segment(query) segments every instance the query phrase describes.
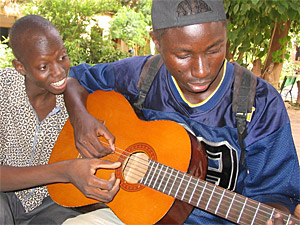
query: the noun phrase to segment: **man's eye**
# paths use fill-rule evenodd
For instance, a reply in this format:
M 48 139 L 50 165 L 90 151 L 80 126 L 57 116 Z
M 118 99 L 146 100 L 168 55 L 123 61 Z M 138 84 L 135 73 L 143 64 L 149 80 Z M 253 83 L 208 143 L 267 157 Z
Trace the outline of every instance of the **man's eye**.
M 188 58 L 189 55 L 177 55 L 176 57 L 179 59 L 184 59 Z
M 210 50 L 208 53 L 212 54 L 220 52 L 220 48 L 215 50 Z

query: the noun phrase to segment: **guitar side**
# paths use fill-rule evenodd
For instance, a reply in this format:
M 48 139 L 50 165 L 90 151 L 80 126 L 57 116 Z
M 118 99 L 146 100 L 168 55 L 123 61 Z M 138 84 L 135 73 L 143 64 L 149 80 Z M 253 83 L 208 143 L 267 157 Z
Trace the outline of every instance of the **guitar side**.
M 116 146 L 123 151 L 120 156 L 110 155 L 104 158 L 109 160 L 113 158 L 123 163 L 122 167 L 116 170 L 117 177 L 121 179 L 121 187 L 113 201 L 107 204 L 125 224 L 144 224 L 165 223 L 171 224 L 182 223 L 189 214 L 194 206 L 235 223 L 244 225 L 253 224 L 264 224 L 277 213 L 281 214 L 286 224 L 293 220 L 296 225 L 300 225 L 300 220 L 291 215 L 233 192 L 204 181 L 207 166 L 207 162 L 205 150 L 197 140 L 176 123 L 169 121 L 153 121 L 147 122 L 138 119 L 126 100 L 120 95 L 113 92 L 98 92 L 89 96 L 88 109 L 98 120 L 103 122 L 116 137 Z M 98 202 L 84 196 L 78 189 L 71 184 L 60 184 L 47 185 L 49 192 L 54 201 L 61 205 L 72 207 L 89 205 Z M 68 159 L 73 159 L 79 157 L 74 142 L 72 125 L 68 121 L 62 131 L 52 152 L 50 163 Z M 108 179 L 112 171 L 101 169 L 95 175 L 101 178 Z M 138 162 L 142 159 L 149 163 L 140 167 Z M 96 103 L 101 100 L 101 105 Z M 139 174 L 135 173 L 138 168 Z
M 93 116 L 104 124 L 116 137 L 116 147 L 122 151 L 134 153 L 139 152 L 145 153 L 149 158 L 184 172 L 190 171 L 193 175 L 204 178 L 207 166 L 205 151 L 199 147 L 199 142 L 193 139 L 181 126 L 174 122 L 168 121 L 150 121 L 148 122 L 138 119 L 126 99 L 119 94 L 112 92 L 98 91 L 89 96 L 87 106 L 89 111 Z M 121 187 L 113 201 L 107 204 L 118 216 L 122 221 L 128 224 L 141 224 L 166 223 L 175 222 L 182 223 L 193 207 L 174 198 L 137 183 L 128 182 L 123 176 L 121 168 L 116 171 L 117 177 L 121 178 Z M 77 207 L 97 203 L 97 201 L 86 197 L 72 184 L 57 183 L 48 185 L 48 190 L 54 201 L 61 205 L 68 207 Z M 68 120 L 59 136 L 52 153 L 49 163 L 53 163 L 58 161 L 77 158 L 79 156 L 74 143 L 73 130 L 69 120 Z M 104 179 L 108 179 L 110 174 L 115 171 L 100 169 L 95 175 Z M 124 157 L 119 157 L 116 153 L 103 158 L 105 159 L 124 162 Z M 199 157 L 202 157 L 204 161 L 199 162 Z

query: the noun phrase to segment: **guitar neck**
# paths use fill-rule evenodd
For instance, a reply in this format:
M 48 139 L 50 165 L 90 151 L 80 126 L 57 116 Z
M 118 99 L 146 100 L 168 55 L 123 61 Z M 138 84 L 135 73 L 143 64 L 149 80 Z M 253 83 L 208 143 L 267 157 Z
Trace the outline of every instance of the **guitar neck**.
M 149 168 L 145 176 L 141 179 L 139 183 L 180 200 L 188 203 L 194 206 L 211 213 L 235 223 L 245 225 L 259 224 L 264 225 L 268 219 L 272 219 L 276 213 L 280 213 L 283 217 L 285 224 L 289 224 L 289 221 L 293 220 L 296 225 L 300 225 L 300 220 L 290 214 L 287 214 L 281 211 L 238 194 L 202 180 L 152 160 L 149 160 Z

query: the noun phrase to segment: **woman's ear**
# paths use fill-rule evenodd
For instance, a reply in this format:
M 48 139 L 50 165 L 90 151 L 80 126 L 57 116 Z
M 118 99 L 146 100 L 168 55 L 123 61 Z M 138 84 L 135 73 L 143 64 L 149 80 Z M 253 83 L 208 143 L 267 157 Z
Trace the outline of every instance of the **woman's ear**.
M 17 59 L 13 59 L 13 61 L 12 62 L 14 67 L 20 74 L 25 75 L 26 74 L 25 71 L 23 64 L 18 60 Z

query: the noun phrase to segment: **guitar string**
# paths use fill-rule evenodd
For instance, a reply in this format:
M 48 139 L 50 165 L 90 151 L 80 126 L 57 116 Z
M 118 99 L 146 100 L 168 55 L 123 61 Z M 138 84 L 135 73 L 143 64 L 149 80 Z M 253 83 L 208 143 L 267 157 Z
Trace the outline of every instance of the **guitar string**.
M 147 167 L 149 166 L 148 161 L 138 156 L 135 156 L 135 158 L 130 159 L 142 165 Z M 246 211 L 250 211 L 252 213 L 254 212 L 249 209 L 250 208 L 256 210 L 258 205 L 257 203 L 253 202 L 249 202 L 256 205 L 254 206 L 253 206 L 248 203 L 248 207 L 246 207 L 242 213 L 242 214 L 251 215 L 246 213 Z M 126 157 L 130 155 L 132 153 L 117 147 L 114 148 L 119 150 L 122 152 L 115 151 L 115 153 L 120 155 L 120 157 L 124 156 Z M 270 210 L 274 209 L 270 206 L 266 206 L 262 205 L 260 205 L 259 212 L 264 213 L 270 215 L 270 212 L 264 211 L 265 209 Z M 132 173 L 132 175 L 138 175 L 136 176 L 140 177 L 145 175 L 145 173 L 140 171 L 135 167 L 131 167 L 134 169 Z M 222 201 L 223 202 L 230 204 L 232 200 L 229 196 L 224 195 Z M 229 212 L 231 212 L 235 211 L 240 212 L 240 208 L 233 205 Z M 202 182 L 210 184 L 207 186 L 213 189 L 211 189 L 211 190 L 207 188 L 206 189 L 211 191 L 211 194 L 215 185 L 211 184 L 206 181 L 201 180 Z M 256 217 L 255 221 L 259 220 L 265 222 L 269 219 L 269 216 L 261 215 L 267 220 L 263 220 L 258 217 Z M 171 174 L 170 179 L 173 183 L 177 181 L 175 176 Z M 116 157 L 118 156 L 112 155 L 108 155 L 107 158 L 111 158 L 114 159 L 112 161 L 119 158 Z M 208 199 L 211 195 L 210 193 L 204 192 L 203 195 L 207 195 L 206 196 Z M 227 192 L 230 191 L 225 189 L 226 192 L 234 196 L 234 192 Z M 243 204 L 245 203 L 238 200 L 234 200 L 234 202 L 235 202 Z M 219 203 L 218 202 L 220 201 L 212 199 L 211 202 Z M 197 195 L 196 194 L 195 192 L 200 192 L 202 191 L 196 189 L 194 193 L 193 195 Z M 223 194 L 216 192 L 213 193 L 220 196 Z M 188 182 L 190 181 L 183 178 L 183 181 Z M 106 142 L 101 141 L 103 144 L 108 145 Z M 159 172 L 164 172 L 160 167 Z M 187 175 L 183 177 L 188 177 L 192 175 L 186 174 Z M 183 194 L 183 192 L 178 191 L 180 192 L 176 194 Z M 195 179 L 197 180 L 200 178 L 198 178 L 191 176 Z M 190 183 L 193 184 L 196 188 L 196 183 Z M 289 216 L 287 215 L 283 212 L 285 217 Z M 139 174 L 135 173 L 136 174 L 133 174 L 135 172 L 140 172 Z M 171 170 L 175 170 L 173 168 L 169 167 Z M 229 199 L 229 201 L 228 202 L 225 198 Z M 247 219 L 248 218 L 243 218 L 243 220 Z M 132 176 L 132 178 L 137 178 L 133 176 Z M 247 198 L 243 196 L 243 198 L 245 198 L 246 199 Z M 277 208 L 275 210 L 278 212 Z M 127 153 L 128 154 L 123 154 L 123 153 Z M 264 207 L 264 210 L 261 209 Z M 218 187 L 217 185 L 217 189 L 219 189 Z M 249 220 L 250 222 L 253 220 Z M 181 173 L 183 172 L 178 171 Z M 253 201 L 255 200 L 250 199 Z M 199 187 L 202 188 L 204 187 Z
M 136 161 L 141 164 L 143 164 L 147 166 L 148 168 L 148 163 L 145 164 L 145 163 L 140 162 L 143 161 L 149 162 L 143 158 L 140 158 L 141 161 L 139 161 L 135 159 L 131 159 L 131 160 Z M 270 216 L 270 213 L 263 210 L 262 211 L 262 207 L 266 208 L 267 209 L 269 208 L 265 207 L 264 206 L 265 205 L 259 205 L 261 206 L 259 211 L 265 213 L 269 214 Z M 116 147 L 116 149 L 119 149 L 124 152 L 127 152 L 128 155 L 127 156 L 130 155 L 130 152 L 124 151 L 121 149 Z M 120 155 L 121 156 L 126 156 L 125 154 L 120 153 L 116 151 L 116 153 Z M 249 206 L 254 209 L 256 210 L 257 207 L 254 207 L 248 204 L 248 206 Z M 229 203 L 231 202 L 231 199 L 228 197 L 226 196 L 224 197 L 229 198 L 230 201 L 227 202 Z M 244 202 L 236 201 L 235 199 L 235 202 L 238 202 L 244 204 Z M 230 211 L 233 211 L 234 209 L 234 205 L 231 210 L 230 208 Z M 239 208 L 237 208 L 238 213 L 239 212 Z M 268 219 L 270 218 L 268 217 L 264 217 Z M 208 195 L 210 196 L 211 195 L 207 193 L 207 195 Z M 247 208 L 247 206 L 245 210 L 246 212 Z M 137 155 L 136 158 L 139 158 Z M 144 173 L 141 174 L 144 176 Z M 272 209 L 271 206 L 269 209 Z M 253 203 L 251 204 L 255 204 L 257 203 Z M 106 144 L 108 143 L 103 142 Z M 287 215 L 284 216 L 288 217 Z M 245 214 L 244 211 L 243 214 Z M 198 178 L 193 178 L 196 179 Z M 207 181 L 202 181 L 205 182 Z M 220 193 L 215 193 L 218 194 Z M 255 218 L 258 219 L 260 218 Z M 133 168 L 135 169 L 137 168 Z M 135 171 L 137 170 L 133 170 Z M 185 181 L 187 181 L 186 179 Z M 229 191 L 228 193 L 230 193 Z M 204 194 L 206 194 L 205 192 Z M 252 212 L 251 210 L 250 212 Z
M 261 206 L 259 211 L 262 212 L 266 213 L 270 215 L 272 215 L 268 212 L 266 212 L 262 210 L 262 207 L 267 208 L 263 206 L 265 205 L 259 205 Z M 230 210 L 230 212 L 233 212 L 235 210 L 234 205 Z M 248 215 L 245 212 L 250 210 L 251 209 L 247 210 L 247 206 L 245 210 L 245 211 L 242 213 Z M 136 161 L 141 164 L 143 164 L 143 163 L 134 159 L 132 159 L 130 160 Z M 252 208 L 256 210 L 257 207 L 254 207 L 249 204 L 247 205 L 250 206 Z M 236 201 L 235 199 L 235 202 L 238 202 L 244 204 L 244 202 Z M 241 209 L 237 207 L 237 211 L 239 212 L 240 210 Z M 146 161 L 145 159 L 141 158 L 142 161 Z M 256 221 L 261 219 L 257 218 L 256 218 L 255 222 Z M 121 155 L 122 157 L 122 154 L 117 152 L 115 152 Z M 267 219 L 269 219 L 269 216 L 265 217 Z M 207 193 L 207 195 L 208 195 L 210 196 L 211 195 Z M 146 164 L 144 165 L 148 166 L 148 164 Z M 269 209 L 271 210 L 272 208 L 270 207 Z M 260 220 L 263 221 L 267 221 L 265 220 Z M 138 156 L 135 158 L 139 158 Z M 255 204 L 257 203 L 253 203 L 251 204 Z M 161 169 L 158 170 L 162 171 Z M 224 197 L 228 198 L 227 196 Z M 288 217 L 287 215 L 284 216 Z M 144 175 L 144 173 L 141 174 Z M 215 194 L 220 194 L 218 193 L 217 193 Z M 219 202 L 217 201 L 216 201 L 217 203 Z M 249 212 L 254 212 L 252 211 L 251 211 Z M 180 193 L 182 194 L 181 191 Z M 230 197 L 229 199 L 231 200 Z M 229 203 L 231 202 L 230 200 Z M 137 168 L 133 168 L 135 169 Z M 133 170 L 135 171 L 137 170 Z M 196 179 L 195 177 L 194 179 Z M 185 181 L 187 181 L 186 179 Z M 206 194 L 205 192 L 204 194 Z M 213 199 L 212 200 L 213 202 Z
M 270 217 L 268 216 L 264 216 L 265 220 L 263 220 L 258 217 L 255 218 L 255 220 L 256 222 L 261 221 L 264 225 L 268 218 Z M 231 213 L 234 213 L 234 211 L 240 212 L 240 208 L 236 207 L 233 204 L 233 206 L 230 210 Z M 243 221 L 248 220 L 246 221 L 251 223 L 253 219 L 243 218 Z M 233 221 L 236 221 L 235 218 L 230 215 L 226 218 L 228 219 L 232 218 Z M 246 210 L 247 208 L 245 210 L 243 213 L 243 215 L 251 215 L 245 212 L 250 210 Z M 249 203 L 248 206 L 251 206 Z M 220 193 L 215 192 L 218 194 Z M 214 201 L 217 202 L 218 204 L 218 201 Z M 229 203 L 232 201 L 227 202 Z M 251 212 L 254 212 L 253 211 L 249 211 Z M 209 193 L 208 196 L 210 196 Z M 253 208 L 256 209 L 256 207 Z M 240 201 L 235 201 L 238 202 Z M 248 224 L 250 223 L 245 223 Z M 226 195 L 225 197 L 227 197 Z M 224 202 L 226 202 L 225 200 Z M 251 213 L 253 214 L 255 213 Z

